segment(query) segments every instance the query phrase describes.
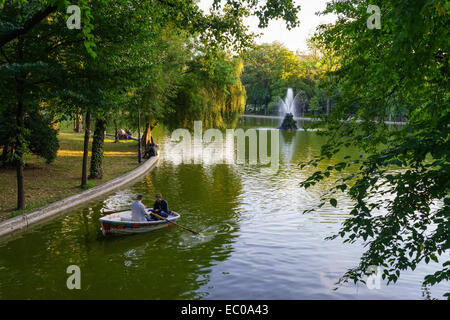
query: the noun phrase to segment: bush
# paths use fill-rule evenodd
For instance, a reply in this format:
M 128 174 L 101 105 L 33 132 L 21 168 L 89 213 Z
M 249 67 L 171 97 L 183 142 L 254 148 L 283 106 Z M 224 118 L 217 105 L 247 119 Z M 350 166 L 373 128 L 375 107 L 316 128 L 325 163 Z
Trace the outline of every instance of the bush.
M 56 158 L 57 152 L 59 148 L 59 143 L 57 137 L 58 131 L 52 128 L 53 123 L 51 117 L 47 115 L 42 115 L 38 113 L 34 113 L 26 118 L 25 124 L 30 131 L 28 137 L 29 147 L 31 152 L 46 159 L 46 163 L 51 163 Z
M 46 163 L 51 163 L 56 157 L 59 146 L 57 135 L 58 131 L 52 127 L 52 117 L 48 115 L 37 112 L 26 115 L 24 124 L 25 126 L 25 144 L 30 152 L 46 159 Z M 16 142 L 15 139 L 17 130 L 15 118 L 13 114 L 6 109 L 0 116 L 0 147 L 3 149 L 0 160 L 0 165 L 3 166 L 11 163 L 13 156 L 12 150 Z

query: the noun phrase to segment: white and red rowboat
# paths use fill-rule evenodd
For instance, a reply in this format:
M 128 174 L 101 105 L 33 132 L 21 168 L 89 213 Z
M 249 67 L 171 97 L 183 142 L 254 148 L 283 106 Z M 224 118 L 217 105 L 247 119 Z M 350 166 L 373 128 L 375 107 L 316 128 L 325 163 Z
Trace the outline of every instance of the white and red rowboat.
M 131 211 L 124 211 L 122 212 L 114 213 L 103 217 L 99 219 L 101 223 L 101 228 L 103 235 L 116 234 L 127 234 L 148 232 L 165 227 L 172 225 L 181 215 L 172 211 L 170 215 L 164 220 L 160 220 L 140 222 L 136 222 L 131 220 Z

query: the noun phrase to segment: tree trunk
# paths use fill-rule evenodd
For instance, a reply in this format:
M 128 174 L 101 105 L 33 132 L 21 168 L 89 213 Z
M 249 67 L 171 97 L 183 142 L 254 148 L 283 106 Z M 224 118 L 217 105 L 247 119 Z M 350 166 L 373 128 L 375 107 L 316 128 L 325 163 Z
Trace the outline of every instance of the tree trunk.
M 265 115 L 268 115 L 268 106 L 271 100 L 268 96 L 265 100 Z
M 96 121 L 93 139 L 90 172 L 89 178 L 94 179 L 101 179 L 103 176 L 103 169 L 102 167 L 104 154 L 103 153 L 104 139 L 105 135 L 104 135 L 106 128 L 106 121 L 97 117 Z
M 52 119 L 51 124 L 52 125 L 50 125 L 53 130 L 58 130 L 59 128 L 59 122 L 56 116 L 56 113 L 55 112 L 51 112 L 50 114 Z
M 117 121 L 118 120 L 114 119 L 115 135 L 115 141 L 113 142 L 118 143 L 119 141 L 119 137 L 118 130 Z
M 17 130 L 15 146 L 14 147 L 16 172 L 17 180 L 17 210 L 24 210 L 26 207 L 25 199 L 24 178 L 23 172 L 24 166 L 24 153 L 25 149 L 24 124 L 24 116 L 25 114 L 23 101 L 24 95 L 24 87 L 25 75 L 22 71 L 16 79 L 17 89 L 17 99 L 16 122 Z M 18 43 L 18 57 L 19 63 L 23 63 L 23 40 L 20 36 Z
M 328 116 L 331 108 L 331 99 L 329 98 L 327 98 L 326 111 L 326 113 Z
M 150 121 L 146 122 L 146 126 L 145 130 L 141 139 L 141 143 L 144 149 L 144 158 L 150 158 L 150 154 L 151 148 L 154 144 L 153 138 L 151 133 L 153 128 L 158 124 L 158 120 L 152 125 L 150 125 Z
M 15 163 L 16 167 L 17 183 L 17 192 L 18 190 L 17 199 L 17 210 L 24 210 L 26 207 L 25 199 L 24 178 L 23 172 L 24 164 L 23 158 L 24 152 L 23 139 L 24 121 L 24 117 L 23 102 L 20 97 L 18 102 L 17 117 L 17 125 L 18 131 L 15 149 L 16 157 Z
M 23 170 L 24 166 L 22 161 L 17 166 L 16 168 L 18 193 L 17 204 L 17 209 L 20 210 L 24 210 L 26 207 L 25 198 L 24 179 Z
M 81 133 L 82 131 L 82 116 L 81 109 L 78 109 L 75 115 L 74 124 L 74 131 L 77 133 Z
M 144 148 L 145 150 L 151 143 L 151 129 L 150 122 L 147 122 L 146 125 L 146 127 L 143 133 L 141 140 L 142 145 Z
M 90 118 L 91 116 L 90 111 L 86 111 L 85 127 L 84 146 L 83 157 L 82 174 L 82 178 L 81 187 L 85 187 L 87 184 L 87 177 L 88 157 L 89 148 L 90 128 Z
M 144 156 L 142 157 L 147 158 L 149 158 L 150 150 L 152 144 L 151 133 L 151 127 L 149 122 L 147 122 L 146 125 L 146 127 L 142 136 L 141 141 L 141 145 L 143 146 L 144 152 L 143 151 Z
M 138 111 L 138 163 L 141 163 L 142 161 L 142 151 L 141 134 L 140 128 L 141 126 L 140 115 L 140 111 Z

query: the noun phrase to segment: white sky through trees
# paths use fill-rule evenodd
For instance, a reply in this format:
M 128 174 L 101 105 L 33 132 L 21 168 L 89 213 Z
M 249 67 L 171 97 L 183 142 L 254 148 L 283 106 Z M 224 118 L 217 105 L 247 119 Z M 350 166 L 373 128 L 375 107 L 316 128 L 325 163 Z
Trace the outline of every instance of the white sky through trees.
M 274 41 L 278 41 L 282 43 L 290 50 L 294 52 L 298 50 L 304 52 L 308 51 L 307 43 L 307 39 L 312 36 L 317 26 L 324 23 L 330 23 L 335 21 L 337 17 L 334 15 L 318 16 L 314 13 L 324 10 L 327 2 L 331 0 L 297 0 L 296 4 L 302 6 L 299 14 L 300 26 L 294 29 L 288 30 L 284 21 L 278 20 L 270 21 L 269 26 L 264 29 L 258 29 L 258 17 L 252 17 L 246 20 L 250 27 L 250 31 L 257 32 L 261 32 L 265 33 L 255 41 L 259 44 L 264 43 L 270 43 Z M 200 0 L 198 4 L 201 9 L 208 11 L 213 1 L 214 0 Z

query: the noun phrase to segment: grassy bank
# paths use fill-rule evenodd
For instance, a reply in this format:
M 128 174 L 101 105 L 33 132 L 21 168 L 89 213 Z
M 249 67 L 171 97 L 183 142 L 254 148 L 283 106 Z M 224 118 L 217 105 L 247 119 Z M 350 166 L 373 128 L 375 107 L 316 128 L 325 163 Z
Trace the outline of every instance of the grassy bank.
M 56 160 L 50 164 L 46 164 L 44 159 L 33 155 L 28 162 L 24 171 L 27 209 L 23 211 L 16 211 L 17 188 L 16 181 L 16 173 L 14 169 L 0 169 L 0 221 L 7 219 L 14 216 L 40 207 L 82 191 L 80 187 L 82 164 L 84 133 L 75 133 L 69 129 L 62 129 L 58 136 L 60 147 Z M 91 187 L 121 175 L 137 167 L 137 141 L 129 140 L 122 140 L 118 143 L 114 143 L 114 139 L 106 136 L 104 147 L 104 168 L 103 180 L 89 180 L 89 186 Z

